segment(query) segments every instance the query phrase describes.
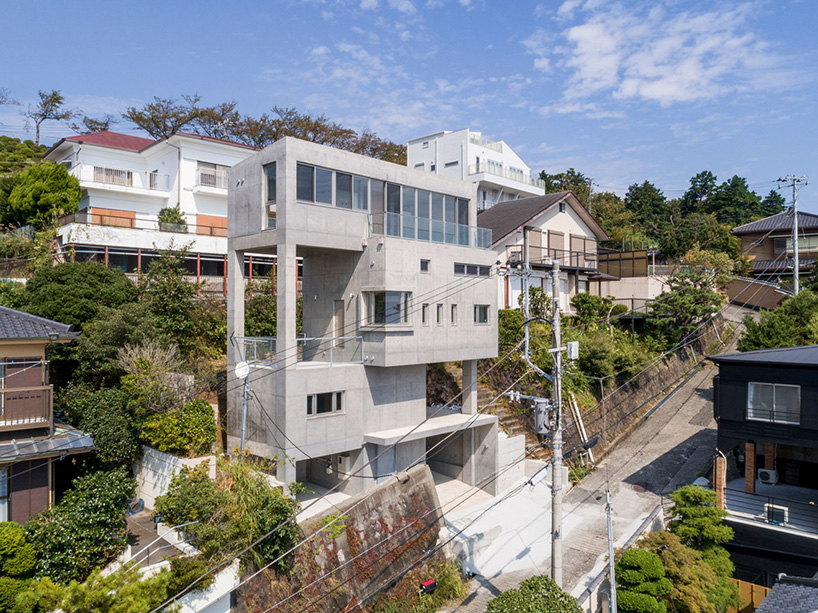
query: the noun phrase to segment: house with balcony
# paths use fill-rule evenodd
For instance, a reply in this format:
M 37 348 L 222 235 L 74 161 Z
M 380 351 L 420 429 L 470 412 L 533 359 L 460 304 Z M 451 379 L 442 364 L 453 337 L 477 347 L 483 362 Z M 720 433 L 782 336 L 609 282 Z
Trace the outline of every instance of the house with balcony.
M 560 263 L 561 311 L 571 313 L 571 298 L 578 293 L 599 293 L 599 282 L 605 277 L 599 273 L 597 243 L 609 238 L 596 221 L 571 192 L 559 192 L 541 196 L 503 202 L 480 212 L 477 217 L 477 226 L 492 232 L 492 248 L 498 262 L 505 268 L 514 268 L 525 261 L 527 250 L 531 268 L 530 285 L 542 287 L 547 295 L 551 295 L 550 273 L 554 259 Z M 497 276 L 496 290 L 498 294 L 497 301 L 501 308 L 517 308 L 523 291 L 522 276 L 512 275 Z
M 255 148 L 238 143 L 200 135 L 181 133 L 157 140 L 105 131 L 60 139 L 45 155 L 45 159 L 65 165 L 79 180 L 82 191 L 79 211 L 60 219 L 58 242 L 63 257 L 81 261 L 91 260 L 122 269 L 130 274 L 146 270 L 151 259 L 156 257 L 159 250 L 188 247 L 187 266 L 191 280 L 198 281 L 204 291 L 226 294 L 225 275 L 227 244 L 227 171 L 229 167 L 253 154 Z M 265 274 L 274 266 L 269 258 L 253 258 L 249 254 L 246 266 L 249 274 Z M 160 222 L 158 215 L 161 209 L 178 207 L 184 223 Z
M 411 140 L 407 144 L 407 166 L 414 169 L 470 182 L 477 184 L 477 210 L 483 210 L 504 201 L 545 195 L 545 182 L 532 176 L 530 167 L 503 141 L 494 141 L 484 138 L 481 132 L 462 129 L 455 131 L 443 131 Z
M 714 415 L 718 426 L 717 449 L 726 458 L 727 472 L 724 487 L 720 487 L 721 478 L 716 478 L 716 490 L 720 493 L 729 514 L 725 521 L 735 530 L 736 538 L 727 545 L 737 569 L 736 578 L 769 586 L 780 572 L 800 576 L 812 576 L 818 572 L 818 345 L 762 350 L 709 357 L 720 369 L 714 381 Z
M 90 437 L 55 420 L 53 413 L 53 397 L 52 388 L 48 381 L 48 353 L 53 344 L 68 342 L 77 336 L 70 326 L 0 306 L 0 438 L 0 521 L 12 521 L 24 523 L 52 503 L 61 477 L 61 459 L 71 455 L 85 453 L 94 448 Z
M 476 225 L 476 185 L 287 137 L 233 166 L 229 171 L 228 276 L 228 368 L 227 440 L 230 450 L 244 443 L 252 455 L 276 459 L 276 478 L 285 485 L 297 481 L 356 493 L 423 461 L 439 473 L 496 492 L 497 482 L 489 478 L 499 467 L 497 417 L 477 412 L 477 360 L 497 355 L 495 260 L 488 231 Z M 243 262 L 248 251 L 277 258 L 277 337 L 251 338 L 244 335 Z M 445 408 L 426 406 L 426 364 L 462 360 L 464 395 Z M 298 259 L 303 261 L 303 335 L 296 334 Z M 243 361 L 250 365 L 245 387 L 233 369 Z

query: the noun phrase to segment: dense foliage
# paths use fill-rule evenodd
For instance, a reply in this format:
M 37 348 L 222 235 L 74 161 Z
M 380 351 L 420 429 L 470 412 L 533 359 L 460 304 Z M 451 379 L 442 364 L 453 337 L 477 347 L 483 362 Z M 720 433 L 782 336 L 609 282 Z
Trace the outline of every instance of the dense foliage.
M 22 141 L 18 138 L 0 135 L 0 175 L 8 173 L 14 173 L 23 170 L 31 164 L 40 160 L 49 147 L 44 145 L 35 145 L 34 141 L 28 140 Z M 0 188 L 0 193 L 2 193 L 2 188 Z
M 616 564 L 616 578 L 619 588 L 617 592 L 617 602 L 619 611 L 638 613 L 666 613 L 667 609 L 666 604 L 658 598 L 670 594 L 673 587 L 671 581 L 665 577 L 665 570 L 661 559 L 657 554 L 640 549 L 634 548 L 624 552 Z
M 507 613 L 512 611 L 518 613 L 581 613 L 582 609 L 578 605 L 576 599 L 561 590 L 549 576 L 535 576 L 523 581 L 518 588 L 504 592 L 490 601 L 487 606 L 486 613 Z
M 738 348 L 741 352 L 761 349 L 798 346 L 818 343 L 818 295 L 812 290 L 804 289 L 796 296 L 787 297 L 776 309 L 761 312 L 759 321 L 755 321 L 750 315 L 744 319 L 744 332 L 738 343 Z
M 7 196 L 0 196 L 4 201 L 0 211 L 0 222 L 6 227 L 17 227 L 30 225 L 37 229 L 41 229 L 50 223 L 54 223 L 61 216 L 77 211 L 81 193 L 78 179 L 68 173 L 64 165 L 45 162 L 30 167 L 0 185 L 0 188 L 7 187 L 9 182 L 13 185 Z
M 261 567 L 281 557 L 273 566 L 280 570 L 287 570 L 290 559 L 285 554 L 298 537 L 298 527 L 294 518 L 300 507 L 299 503 L 271 486 L 264 476 L 257 468 L 246 462 L 219 459 L 217 482 L 208 479 L 205 466 L 183 470 L 173 478 L 168 493 L 156 500 L 156 511 L 164 516 L 166 522 L 176 524 L 199 521 L 185 530 L 196 538 L 203 556 L 210 561 L 220 560 L 246 547 L 256 540 L 280 527 L 243 556 Z
M 206 400 L 196 399 L 184 403 L 181 407 L 175 408 L 163 413 L 156 413 L 143 420 L 140 425 L 142 439 L 149 445 L 163 452 L 181 455 L 201 456 L 211 453 L 216 439 L 216 425 L 213 408 Z
M 116 308 L 136 300 L 138 290 L 122 271 L 91 262 L 69 262 L 51 266 L 40 266 L 28 281 L 22 293 L 22 308 L 30 313 L 67 324 L 73 324 L 80 327 L 97 317 L 103 307 Z
M 63 500 L 31 519 L 26 525 L 27 536 L 37 552 L 36 574 L 40 577 L 48 577 L 60 584 L 65 584 L 73 580 L 82 581 L 97 567 L 103 566 L 121 553 L 127 543 L 127 531 L 125 513 L 128 500 L 134 496 L 135 482 L 124 467 L 108 471 L 99 471 L 76 479 L 72 489 L 65 494 Z

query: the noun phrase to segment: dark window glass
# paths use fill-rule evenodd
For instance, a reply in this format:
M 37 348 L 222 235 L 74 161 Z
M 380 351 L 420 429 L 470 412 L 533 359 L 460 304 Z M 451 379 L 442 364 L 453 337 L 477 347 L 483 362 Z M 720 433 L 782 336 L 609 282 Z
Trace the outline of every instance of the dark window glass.
M 269 165 L 265 167 L 266 172 L 267 184 L 267 194 L 266 194 L 268 202 L 276 202 L 276 164 L 274 163 Z
M 455 263 L 454 266 L 454 274 L 465 274 L 465 265 L 463 264 Z
M 445 196 L 445 221 L 451 223 L 457 223 L 456 215 L 455 198 L 450 196 Z
M 421 272 L 429 272 L 430 268 L 430 261 L 428 260 L 421 259 L 420 262 L 420 268 Z
M 419 190 L 417 192 L 417 218 L 430 219 L 430 195 L 429 191 Z
M 443 195 L 436 193 L 432 193 L 432 220 L 443 221 Z
M 486 266 L 480 266 L 479 269 L 479 276 L 487 277 L 490 276 L 490 267 Z
M 297 199 L 303 201 L 314 202 L 314 168 L 306 165 L 298 164 L 297 167 Z
M 382 213 L 384 210 L 384 183 L 380 181 L 372 181 L 371 182 L 372 214 Z
M 400 203 L 400 195 L 401 189 L 399 185 L 393 184 L 387 184 L 387 212 L 398 214 L 401 212 Z
M 466 270 L 466 274 L 470 276 L 477 276 L 478 272 L 478 267 L 475 265 L 467 265 Z
M 347 174 L 336 173 L 336 207 L 343 208 L 352 209 L 352 176 Z
M 332 202 L 332 171 L 320 168 L 316 168 L 315 179 L 315 201 L 320 203 L 331 204 Z
M 464 225 L 469 225 L 469 201 L 465 199 L 457 199 L 457 223 Z

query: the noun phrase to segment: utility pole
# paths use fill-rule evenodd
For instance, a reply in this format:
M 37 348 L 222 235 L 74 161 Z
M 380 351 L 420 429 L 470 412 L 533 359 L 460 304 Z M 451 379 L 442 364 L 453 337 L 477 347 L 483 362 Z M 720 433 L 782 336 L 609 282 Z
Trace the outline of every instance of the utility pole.
M 562 588 L 562 475 L 563 471 L 562 416 L 562 354 L 560 310 L 560 269 L 558 260 L 553 260 L 551 274 L 552 288 L 553 312 L 552 326 L 553 342 L 552 356 L 553 362 L 552 408 L 554 412 L 551 464 L 552 472 L 552 553 L 551 559 L 552 578 L 558 586 Z
M 793 192 L 793 216 L 794 220 L 793 225 L 793 291 L 796 296 L 799 292 L 799 283 L 800 263 L 799 254 L 798 231 L 797 193 L 799 184 L 807 185 L 807 177 L 803 176 L 799 178 L 796 175 L 792 174 L 777 180 L 781 183 L 791 183 Z
M 612 510 L 610 490 L 606 488 L 606 508 L 607 520 L 608 542 L 609 566 L 610 596 L 610 613 L 617 613 L 616 585 L 615 572 L 613 540 L 612 519 Z

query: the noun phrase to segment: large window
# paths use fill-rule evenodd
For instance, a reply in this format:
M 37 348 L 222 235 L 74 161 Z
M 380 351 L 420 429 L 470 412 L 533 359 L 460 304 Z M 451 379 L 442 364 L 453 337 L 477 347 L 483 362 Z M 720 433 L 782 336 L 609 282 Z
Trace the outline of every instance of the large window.
M 751 420 L 796 424 L 800 424 L 800 386 L 764 383 L 750 382 L 748 388 L 747 418 Z
M 365 292 L 366 325 L 395 324 L 409 323 L 409 302 L 411 293 L 407 292 L 383 291 L 385 292 Z

